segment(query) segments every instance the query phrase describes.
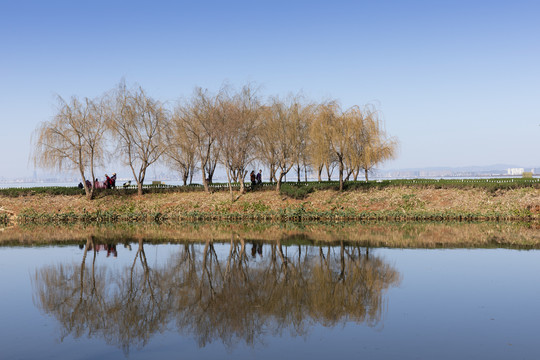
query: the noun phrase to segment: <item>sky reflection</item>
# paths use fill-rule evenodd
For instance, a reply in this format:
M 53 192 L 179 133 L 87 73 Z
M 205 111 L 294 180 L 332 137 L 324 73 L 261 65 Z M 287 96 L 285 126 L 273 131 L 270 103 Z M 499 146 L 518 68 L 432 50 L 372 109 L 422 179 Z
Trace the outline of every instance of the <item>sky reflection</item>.
M 233 238 L 233 242 L 163 245 L 131 243 L 131 249 L 117 243 L 118 257 L 108 256 L 106 251 L 93 252 L 100 247 L 76 246 L 33 248 L 0 248 L 0 281 L 3 289 L 0 298 L 0 320 L 2 324 L 0 342 L 5 358 L 115 358 L 127 356 L 131 359 L 159 356 L 163 358 L 274 358 L 285 355 L 320 358 L 339 355 L 378 358 L 534 358 L 536 354 L 536 334 L 538 330 L 540 291 L 537 276 L 540 270 L 540 254 L 537 250 L 523 251 L 499 249 L 409 250 L 326 245 L 321 246 L 262 244 L 261 254 L 251 252 L 253 245 Z

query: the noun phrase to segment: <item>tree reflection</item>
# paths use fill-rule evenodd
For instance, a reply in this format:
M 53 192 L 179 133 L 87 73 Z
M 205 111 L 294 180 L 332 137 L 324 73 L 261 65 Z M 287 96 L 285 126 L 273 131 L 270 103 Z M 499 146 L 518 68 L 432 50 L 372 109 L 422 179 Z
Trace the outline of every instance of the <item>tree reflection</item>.
M 36 305 L 46 313 L 56 317 L 62 328 L 61 339 L 70 334 L 76 338 L 85 335 L 103 337 L 106 342 L 122 347 L 127 355 L 130 346 L 143 347 L 153 334 L 174 329 L 195 339 L 201 347 L 218 340 L 231 347 L 240 340 L 251 346 L 261 342 L 264 334 L 279 335 L 287 331 L 291 336 L 306 335 L 314 324 L 333 326 L 351 321 L 372 326 L 380 322 L 384 307 L 384 291 L 400 282 L 398 272 L 377 256 L 369 255 L 367 249 L 343 244 L 316 247 L 300 245 L 285 246 L 279 241 L 270 243 L 254 242 L 247 243 L 239 234 L 232 234 L 229 244 L 217 244 L 208 239 L 204 244 L 182 244 L 173 257 L 152 269 L 148 266 L 142 238 L 138 242 L 138 247 L 131 265 L 116 270 L 95 264 L 96 247 L 91 237 L 85 246 L 81 264 L 48 266 L 37 270 L 34 283 L 34 297 Z M 90 249 L 95 249 L 92 265 L 87 265 L 87 257 Z M 258 256 L 253 257 L 253 248 Z

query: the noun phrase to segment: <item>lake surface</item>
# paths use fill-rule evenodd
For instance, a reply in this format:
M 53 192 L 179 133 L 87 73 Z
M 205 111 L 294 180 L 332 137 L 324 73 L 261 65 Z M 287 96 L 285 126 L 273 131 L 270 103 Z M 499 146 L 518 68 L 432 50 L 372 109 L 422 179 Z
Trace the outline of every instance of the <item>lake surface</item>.
M 373 359 L 529 359 L 538 358 L 538 335 L 540 328 L 540 250 L 478 249 L 407 249 L 367 248 L 344 243 L 313 245 L 279 245 L 274 242 L 242 241 L 175 244 L 147 244 L 136 242 L 100 244 L 90 239 L 77 245 L 33 247 L 0 247 L 0 359 L 15 359 L 219 358 L 250 359 L 302 358 L 325 359 L 340 356 Z

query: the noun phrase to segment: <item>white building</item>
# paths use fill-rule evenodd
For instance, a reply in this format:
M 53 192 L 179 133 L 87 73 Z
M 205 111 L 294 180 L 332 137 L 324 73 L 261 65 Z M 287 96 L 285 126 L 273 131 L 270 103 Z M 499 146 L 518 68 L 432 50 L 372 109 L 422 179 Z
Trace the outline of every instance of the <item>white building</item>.
M 524 168 L 508 168 L 507 173 L 509 175 L 517 175 L 519 176 L 523 174 L 524 170 Z

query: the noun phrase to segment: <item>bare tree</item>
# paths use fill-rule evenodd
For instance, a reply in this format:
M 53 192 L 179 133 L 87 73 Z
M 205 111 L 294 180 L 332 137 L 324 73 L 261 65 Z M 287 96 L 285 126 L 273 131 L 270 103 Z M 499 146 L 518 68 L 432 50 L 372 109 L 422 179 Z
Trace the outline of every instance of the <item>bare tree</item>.
M 347 116 L 345 116 L 337 103 L 331 103 L 321 109 L 321 116 L 326 117 L 326 123 L 330 125 L 328 133 L 329 133 L 329 142 L 330 150 L 337 160 L 339 176 L 339 190 L 343 191 L 344 175 L 346 158 L 352 150 L 351 147 L 351 142 L 352 130 L 349 122 Z
M 276 174 L 277 170 L 278 147 L 274 139 L 274 134 L 267 130 L 271 128 L 272 112 L 272 107 L 264 105 L 260 107 L 261 123 L 256 139 L 257 157 L 269 170 L 269 182 L 277 182 Z
M 296 129 L 295 133 L 296 137 L 296 146 L 295 146 L 297 153 L 296 157 L 297 161 L 296 165 L 297 167 L 297 179 L 299 183 L 301 180 L 301 170 L 304 169 L 305 181 L 307 181 L 307 173 L 311 155 L 308 150 L 310 147 L 311 138 L 310 137 L 310 129 L 313 119 L 315 106 L 311 104 L 302 104 L 300 113 L 295 122 Z
M 363 111 L 357 106 L 353 106 L 343 114 L 344 119 L 346 122 L 346 126 L 350 129 L 349 134 L 349 151 L 345 154 L 344 161 L 346 172 L 345 180 L 348 181 L 351 175 L 353 175 L 356 182 L 361 166 L 361 160 L 365 147 L 366 133 L 367 129 Z
M 190 138 L 182 121 L 180 112 L 177 110 L 170 120 L 165 134 L 166 146 L 165 154 L 168 164 L 179 172 L 182 178 L 184 186 L 186 186 L 189 178 L 191 182 L 196 165 L 196 150 L 194 141 Z
M 276 191 L 280 191 L 282 181 L 285 176 L 298 161 L 299 150 L 298 149 L 301 145 L 299 142 L 299 124 L 307 114 L 306 107 L 301 104 L 299 97 L 290 97 L 285 103 L 278 98 L 274 98 L 268 110 L 263 112 L 264 117 L 261 140 L 267 142 L 274 142 L 276 158 L 275 159 L 276 167 L 279 171 L 279 175 L 277 179 Z
M 34 151 L 32 156 L 35 166 L 51 169 L 56 168 L 60 170 L 64 168 L 79 172 L 87 198 L 92 200 L 95 186 L 87 186 L 86 175 L 90 173 L 91 178 L 95 180 L 94 171 L 95 167 L 102 164 L 105 154 L 105 137 L 104 133 L 106 118 L 103 103 L 99 101 L 92 101 L 86 98 L 81 102 L 74 96 L 69 103 L 58 96 L 58 111 L 52 121 L 41 123 L 35 131 Z
M 231 179 L 236 177 L 240 184 L 240 193 L 243 193 L 245 189 L 245 178 L 248 172 L 249 165 L 254 161 L 256 154 L 256 145 L 254 141 L 260 126 L 260 102 L 253 86 L 248 84 L 243 87 L 239 92 L 228 98 L 224 97 L 220 100 L 223 126 L 219 139 L 219 146 L 221 149 L 221 160 L 226 170 L 228 177 L 229 186 L 232 195 L 232 189 L 230 185 Z
M 205 191 L 209 192 L 209 178 L 207 178 L 207 173 L 208 169 L 215 169 L 216 154 L 219 154 L 218 142 L 218 138 L 220 131 L 220 117 L 218 105 L 218 99 L 220 94 L 213 96 L 207 91 L 200 88 L 196 88 L 191 99 L 178 108 L 179 118 L 189 138 L 194 144 L 202 175 L 202 180 Z
M 317 171 L 318 181 L 322 181 L 322 170 L 326 167 L 328 178 L 329 181 L 331 177 L 331 171 L 336 160 L 331 148 L 330 132 L 335 115 L 333 110 L 337 105 L 336 101 L 330 101 L 318 105 L 310 127 L 309 138 L 310 136 L 309 149 L 311 164 L 316 171 Z
M 365 180 L 368 181 L 368 172 L 372 170 L 376 165 L 393 158 L 396 156 L 397 150 L 399 144 L 397 139 L 393 137 L 388 137 L 384 128 L 384 124 L 378 115 L 378 111 L 370 106 L 365 106 L 363 120 L 364 127 L 362 143 L 362 150 L 360 154 L 360 168 L 364 170 L 365 176 Z
M 166 124 L 168 115 L 162 103 L 147 96 L 142 88 L 131 90 L 127 89 L 125 83 L 121 83 L 118 87 L 116 94 L 116 108 L 110 124 L 111 131 L 117 142 L 118 150 L 125 164 L 129 166 L 137 183 L 139 196 L 143 193 L 142 188 L 148 167 L 157 161 L 165 151 L 164 128 Z

